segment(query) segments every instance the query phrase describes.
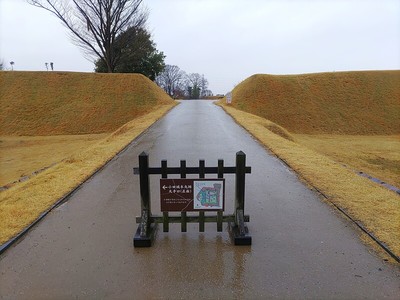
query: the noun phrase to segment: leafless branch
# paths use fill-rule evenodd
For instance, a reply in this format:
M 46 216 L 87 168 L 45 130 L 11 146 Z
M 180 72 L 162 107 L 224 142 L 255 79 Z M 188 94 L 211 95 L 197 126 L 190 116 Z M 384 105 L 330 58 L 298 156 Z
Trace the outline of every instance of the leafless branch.
M 148 16 L 148 12 L 141 7 L 143 0 L 26 0 L 32 5 L 47 10 L 57 17 L 68 30 L 73 42 L 82 49 L 90 57 L 97 57 L 104 61 L 107 66 L 109 72 L 113 72 L 118 58 L 114 45 L 117 36 L 132 27 L 140 28 L 145 26 Z

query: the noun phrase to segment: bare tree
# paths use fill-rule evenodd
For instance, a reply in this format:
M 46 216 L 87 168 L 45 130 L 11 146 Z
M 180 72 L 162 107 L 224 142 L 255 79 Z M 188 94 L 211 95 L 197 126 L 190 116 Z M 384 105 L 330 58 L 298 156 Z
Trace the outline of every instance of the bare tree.
M 204 76 L 203 74 L 201 75 L 197 73 L 192 73 L 188 75 L 187 74 L 186 90 L 188 94 L 189 97 L 195 99 L 199 98 L 203 98 L 211 95 L 212 93 L 208 88 L 208 81 Z
M 208 81 L 204 76 L 203 74 L 201 77 L 200 83 L 200 87 L 201 91 L 200 92 L 200 98 L 203 98 L 209 96 L 208 83 Z
M 204 76 L 197 73 L 192 73 L 188 75 L 177 66 L 173 65 L 166 65 L 165 70 L 156 77 L 156 83 L 168 93 L 171 97 L 176 98 L 188 98 L 194 99 L 203 98 L 212 95 L 212 92 L 208 88 L 208 80 Z
M 194 86 L 198 86 L 199 87 L 201 85 L 202 77 L 199 73 L 192 73 L 188 75 L 188 79 L 190 83 Z
M 109 72 L 113 72 L 119 58 L 115 50 L 114 44 L 117 36 L 131 27 L 144 27 L 149 13 L 141 8 L 142 0 L 26 0 L 32 5 L 46 10 L 54 14 L 70 32 L 73 42 L 82 49 L 90 57 L 98 57 L 105 63 Z
M 180 70 L 179 66 L 173 65 L 166 65 L 163 71 L 156 78 L 156 83 L 168 93 L 171 97 L 175 98 L 179 96 L 182 96 L 184 88 L 183 86 L 186 75 L 184 71 Z
M 48 63 L 46 61 L 45 65 L 47 72 L 48 70 Z
M 192 73 L 187 76 L 187 90 L 189 98 L 195 99 L 199 99 L 201 94 L 201 89 L 202 77 L 200 74 L 196 73 Z

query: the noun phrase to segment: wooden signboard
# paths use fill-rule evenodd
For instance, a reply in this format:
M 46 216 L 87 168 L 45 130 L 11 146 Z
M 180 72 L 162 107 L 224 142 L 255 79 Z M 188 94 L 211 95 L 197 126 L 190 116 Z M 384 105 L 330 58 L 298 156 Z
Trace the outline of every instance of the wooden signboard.
M 195 211 L 224 211 L 224 199 L 225 179 L 160 179 L 160 189 L 161 211 L 164 212 L 170 212 L 174 211 L 178 212 Z
M 252 240 L 246 222 L 250 221 L 249 216 L 244 214 L 245 201 L 245 175 L 251 172 L 251 167 L 246 166 L 246 154 L 240 151 L 236 153 L 236 166 L 224 166 L 224 160 L 219 159 L 217 166 L 205 166 L 205 160 L 199 160 L 199 165 L 186 167 L 186 160 L 181 160 L 179 168 L 168 166 L 167 160 L 161 160 L 161 167 L 149 167 L 149 158 L 147 153 L 143 152 L 139 155 L 139 167 L 134 169 L 134 174 L 139 175 L 140 189 L 141 215 L 135 218 L 139 225 L 134 236 L 133 242 L 135 247 L 150 247 L 154 241 L 157 224 L 162 223 L 164 232 L 169 232 L 169 223 L 181 223 L 181 232 L 187 232 L 187 223 L 199 223 L 199 232 L 205 232 L 205 223 L 215 223 L 218 232 L 222 232 L 224 222 L 229 224 L 229 230 L 235 245 L 251 245 Z M 150 175 L 161 175 L 160 186 L 160 193 L 162 216 L 152 214 L 151 210 L 150 187 Z M 233 214 L 223 215 L 225 200 L 225 185 L 224 174 L 235 174 L 235 193 Z M 180 175 L 180 179 L 169 179 L 167 175 Z M 197 179 L 186 179 L 187 175 L 198 175 Z M 217 178 L 205 178 L 207 174 L 214 174 Z M 180 216 L 175 213 L 180 211 Z

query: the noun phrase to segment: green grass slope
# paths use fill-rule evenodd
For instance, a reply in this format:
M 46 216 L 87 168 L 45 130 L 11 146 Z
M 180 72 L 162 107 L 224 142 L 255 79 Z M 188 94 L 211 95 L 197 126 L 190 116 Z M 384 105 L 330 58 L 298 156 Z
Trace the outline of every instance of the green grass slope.
M 105 74 L 61 72 L 10 72 L 1 71 L 0 76 L 0 135 L 47 135 L 80 134 L 112 132 L 127 122 L 152 110 L 156 105 L 171 104 L 173 100 L 154 83 L 147 78 L 139 74 Z
M 315 134 L 319 133 L 364 135 L 387 134 L 400 134 L 400 71 L 371 71 L 341 72 L 293 75 L 254 75 L 248 78 L 234 88 L 232 106 L 250 113 L 255 114 L 276 123 L 294 133 Z

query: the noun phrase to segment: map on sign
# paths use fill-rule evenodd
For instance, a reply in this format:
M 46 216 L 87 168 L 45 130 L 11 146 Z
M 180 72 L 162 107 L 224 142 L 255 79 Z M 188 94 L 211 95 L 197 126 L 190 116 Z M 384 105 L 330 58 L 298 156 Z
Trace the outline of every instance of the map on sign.
M 199 211 L 203 210 L 216 211 L 224 209 L 224 179 L 160 179 L 160 191 L 161 211 Z
M 194 209 L 223 209 L 223 187 L 221 181 L 194 181 Z

